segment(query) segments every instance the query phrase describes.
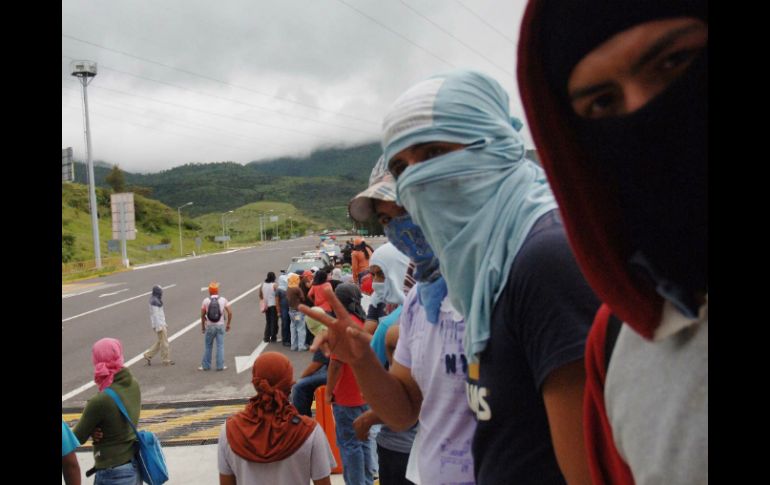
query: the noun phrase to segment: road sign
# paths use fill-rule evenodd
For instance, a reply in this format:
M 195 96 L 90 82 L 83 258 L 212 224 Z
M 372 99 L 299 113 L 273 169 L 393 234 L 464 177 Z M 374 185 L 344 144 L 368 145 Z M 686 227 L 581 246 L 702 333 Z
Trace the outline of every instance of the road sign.
M 62 182 L 73 182 L 75 177 L 74 170 L 74 164 L 72 158 L 72 149 L 73 148 L 69 147 L 62 150 Z
M 221 242 L 228 241 L 230 240 L 230 236 L 216 236 L 215 239 L 216 242 Z
M 202 241 L 200 237 L 196 237 L 195 240 L 195 244 L 196 248 L 200 249 L 201 245 L 202 245 Z
M 120 241 L 115 239 L 110 239 L 112 240 L 108 240 L 108 252 L 119 252 L 121 251 L 120 246 Z
M 279 220 L 279 216 L 270 216 L 269 221 L 272 222 L 278 222 Z
M 136 240 L 134 197 L 134 193 L 116 193 L 111 195 L 112 231 L 112 239 L 121 239 L 121 229 L 125 229 L 125 240 Z

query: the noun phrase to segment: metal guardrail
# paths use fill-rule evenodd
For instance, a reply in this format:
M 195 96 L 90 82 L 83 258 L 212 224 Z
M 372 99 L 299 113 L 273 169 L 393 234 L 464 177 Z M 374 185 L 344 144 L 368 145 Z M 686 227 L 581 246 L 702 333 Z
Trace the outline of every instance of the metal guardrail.
M 92 258 L 91 260 L 66 263 L 62 263 L 62 275 L 84 272 L 96 269 L 95 262 Z M 111 257 L 109 258 L 102 258 L 102 269 L 122 266 L 122 257 Z

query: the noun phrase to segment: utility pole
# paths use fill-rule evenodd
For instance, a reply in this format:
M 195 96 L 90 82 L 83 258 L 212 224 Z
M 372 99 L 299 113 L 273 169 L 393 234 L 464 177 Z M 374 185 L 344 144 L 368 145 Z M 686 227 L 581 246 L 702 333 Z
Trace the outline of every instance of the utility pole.
M 181 220 L 181 208 L 183 208 L 190 205 L 193 205 L 193 202 L 189 202 L 177 208 L 178 210 L 178 219 L 179 231 L 180 253 L 180 257 L 183 256 L 183 243 L 182 239 Z
M 94 249 L 95 265 L 98 270 L 102 267 L 100 248 L 98 221 L 98 207 L 96 203 L 94 171 L 92 157 L 87 96 L 87 86 L 97 73 L 97 65 L 95 62 L 82 60 L 83 61 L 72 61 L 71 66 L 72 71 L 71 75 L 79 78 L 82 88 L 84 111 L 84 117 L 87 161 L 89 184 L 89 201 Z

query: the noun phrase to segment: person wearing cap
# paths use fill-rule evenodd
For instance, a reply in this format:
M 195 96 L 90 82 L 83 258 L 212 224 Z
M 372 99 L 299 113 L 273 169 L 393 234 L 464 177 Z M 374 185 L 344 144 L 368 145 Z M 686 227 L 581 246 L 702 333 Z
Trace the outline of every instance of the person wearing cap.
M 201 366 L 197 367 L 199 371 L 209 371 L 211 367 L 212 349 L 215 340 L 217 347 L 216 354 L 216 370 L 221 371 L 226 370 L 224 352 L 224 337 L 226 332 L 229 332 L 232 321 L 232 312 L 230 303 L 223 297 L 219 295 L 219 282 L 212 281 L 208 288 L 209 296 L 203 300 L 201 310 L 201 326 L 204 336 L 204 351 Z M 213 304 L 219 305 L 220 311 L 220 319 L 216 321 L 208 321 L 208 307 Z
M 409 458 L 410 463 L 419 463 L 413 473 L 410 469 L 405 478 L 417 483 L 474 483 L 471 443 L 477 422 L 464 399 L 468 368 L 462 344 L 465 322 L 447 297 L 446 286 L 439 270 L 439 262 L 418 227 L 414 225 L 405 210 L 396 204 L 395 183 L 382 157 L 373 168 L 368 189 L 350 201 L 349 212 L 354 220 L 362 222 L 376 216 L 384 228 L 389 242 L 415 264 L 414 276 L 419 282 L 405 295 L 398 325 L 397 344 L 387 371 L 375 350 L 364 332 L 351 332 L 353 325 L 344 318 L 344 310 L 335 299 L 330 300 L 338 319 L 318 315 L 329 327 L 327 341 L 334 351 L 349 363 L 375 416 L 394 431 L 404 431 L 419 422 L 417 434 Z M 399 301 L 398 291 L 387 291 L 386 300 Z M 381 262 L 378 267 L 391 265 Z M 403 276 L 392 276 L 395 281 Z M 319 341 L 318 347 L 326 343 Z
M 708 3 L 704 0 L 630 1 L 530 1 L 520 30 L 518 79 L 533 138 L 564 218 L 566 230 L 581 269 L 603 303 L 592 327 L 586 347 L 587 376 L 584 427 L 593 482 L 597 484 L 708 484 Z
M 258 485 L 298 484 L 331 485 L 330 474 L 336 463 L 326 436 L 320 425 L 310 417 L 300 414 L 288 398 L 293 382 L 293 367 L 288 358 L 278 352 L 265 352 L 254 361 L 251 381 L 256 391 L 242 411 L 229 417 L 221 428 L 218 443 L 218 467 L 221 485 L 249 484 Z
M 510 115 L 508 95 L 495 79 L 475 70 L 455 69 L 418 82 L 397 98 L 384 117 L 382 141 L 384 157 L 396 181 L 398 203 L 403 206 L 437 255 L 452 305 L 466 318 L 463 345 L 468 367 L 467 400 L 477 417 L 472 449 L 477 483 L 534 483 L 545 484 L 586 483 L 590 481 L 582 430 L 582 408 L 585 373 L 583 355 L 586 339 L 599 303 L 579 269 L 569 245 L 558 208 L 542 168 L 527 158 L 523 139 L 518 133 L 523 123 Z

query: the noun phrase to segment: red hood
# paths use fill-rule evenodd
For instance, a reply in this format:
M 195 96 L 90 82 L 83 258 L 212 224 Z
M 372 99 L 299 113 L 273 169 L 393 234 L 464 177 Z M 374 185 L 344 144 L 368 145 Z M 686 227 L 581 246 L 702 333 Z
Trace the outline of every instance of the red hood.
M 622 217 L 606 182 L 593 172 L 576 138 L 565 107 L 548 86 L 540 37 L 541 16 L 543 0 L 532 0 L 527 6 L 519 40 L 517 77 L 522 100 L 531 132 L 541 161 L 560 208 L 569 240 L 579 265 L 588 282 L 602 301 L 610 307 L 612 312 L 649 340 L 660 322 L 663 299 L 655 292 L 653 287 L 634 278 L 626 262 L 630 256 L 628 243 L 621 236 Z

